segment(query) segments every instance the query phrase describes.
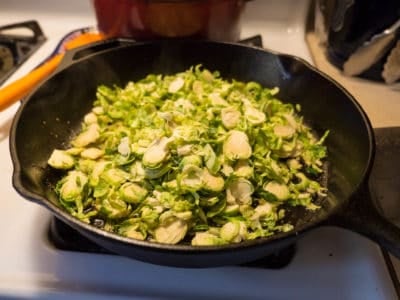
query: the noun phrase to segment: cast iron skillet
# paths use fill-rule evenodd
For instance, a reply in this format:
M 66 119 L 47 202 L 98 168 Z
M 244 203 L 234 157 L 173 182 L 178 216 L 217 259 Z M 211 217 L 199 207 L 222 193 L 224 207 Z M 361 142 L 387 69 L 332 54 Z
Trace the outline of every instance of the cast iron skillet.
M 206 267 L 245 263 L 269 254 L 293 242 L 309 230 L 324 225 L 341 226 L 365 235 L 379 243 L 400 258 L 400 230 L 382 217 L 371 201 L 366 183 L 374 157 L 374 137 L 368 118 L 354 98 L 339 85 L 301 59 L 243 45 L 217 42 L 184 40 L 139 42 L 124 40 L 114 40 L 95 44 L 68 54 L 61 70 L 45 82 L 23 102 L 13 121 L 10 138 L 10 149 L 14 166 L 13 185 L 22 196 L 47 208 L 57 217 L 96 243 L 118 254 L 157 264 L 184 267 Z M 52 186 L 61 176 L 60 172 L 50 169 L 46 162 L 54 148 L 66 148 L 71 138 L 80 128 L 82 118 L 91 108 L 97 86 L 101 84 L 122 86 L 130 80 L 137 80 L 151 73 L 175 73 L 200 63 L 210 70 L 219 70 L 224 78 L 232 78 L 243 81 L 256 81 L 267 87 L 280 87 L 279 97 L 285 101 L 301 104 L 304 118 L 320 135 L 327 129 L 331 131 L 326 143 L 329 150 L 327 187 L 329 192 L 320 210 L 313 212 L 302 209 L 289 209 L 288 220 L 295 226 L 293 231 L 262 239 L 224 246 L 194 247 L 187 245 L 167 245 L 129 239 L 102 230 L 77 220 L 59 208 Z

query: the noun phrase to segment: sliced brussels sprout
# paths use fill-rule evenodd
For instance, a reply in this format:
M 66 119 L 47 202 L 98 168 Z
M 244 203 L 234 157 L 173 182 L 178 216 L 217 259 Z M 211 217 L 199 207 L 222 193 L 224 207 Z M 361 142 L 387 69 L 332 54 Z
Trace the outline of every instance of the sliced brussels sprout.
M 105 114 L 104 113 L 104 108 L 101 106 L 95 106 L 92 110 L 92 112 L 96 114 L 97 115 Z
M 163 187 L 168 190 L 173 191 L 177 191 L 179 187 L 178 188 L 178 183 L 176 179 L 174 179 L 170 181 L 165 181 L 162 183 L 162 187 Z
M 137 204 L 144 200 L 148 193 L 146 189 L 135 183 L 128 182 L 124 184 L 123 184 L 120 189 L 122 199 L 128 203 Z
M 178 143 L 181 142 L 183 143 L 192 142 L 198 141 L 199 135 L 199 128 L 195 124 L 191 125 L 192 124 L 187 124 L 184 126 L 177 126 L 173 129 L 173 133 L 171 137 L 171 139 L 172 139 Z
M 204 91 L 202 82 L 198 80 L 195 80 L 192 85 L 192 89 L 195 94 L 200 95 L 204 92 L 202 91 Z
M 89 125 L 90 124 L 97 123 L 97 117 L 95 113 L 91 112 L 87 114 L 84 117 L 84 123 L 85 123 Z
M 291 127 L 295 130 L 296 130 L 300 127 L 301 123 L 297 121 L 296 120 L 293 114 L 285 113 L 284 112 L 283 116 Z
M 212 176 L 206 168 L 204 169 L 203 170 L 202 178 L 203 188 L 206 190 L 214 192 L 219 192 L 223 190 L 224 188 L 225 181 L 224 180 L 221 176 Z
M 218 197 L 211 197 L 209 198 L 201 198 L 200 201 L 200 205 L 206 207 L 210 207 L 214 205 L 219 201 Z
M 163 204 L 160 200 L 159 198 L 155 197 L 147 197 L 144 201 L 145 204 L 150 206 L 155 213 L 160 214 L 165 210 L 165 208 Z M 143 214 L 143 211 L 142 212 Z
M 170 218 L 168 222 L 166 222 L 155 229 L 154 236 L 157 242 L 167 244 L 176 244 L 182 240 L 185 236 L 188 229 L 187 223 L 185 221 L 178 218 Z
M 175 100 L 174 106 L 177 108 L 181 108 L 185 113 L 187 113 L 195 109 L 195 108 L 192 103 L 188 100 L 183 98 L 179 98 L 176 102 Z
M 193 148 L 194 148 L 192 144 L 185 144 L 187 145 L 179 146 L 177 149 L 177 154 L 180 156 L 184 156 L 192 154 Z
M 208 97 L 210 101 L 213 106 L 221 106 L 225 107 L 229 106 L 228 102 L 222 98 L 220 94 L 218 93 L 210 93 Z
M 221 172 L 227 177 L 228 177 L 234 173 L 234 171 L 233 167 L 226 163 L 225 162 L 222 166 L 222 168 Z
M 190 211 L 185 211 L 181 212 L 175 212 L 174 215 L 178 218 L 182 220 L 187 221 L 191 220 L 193 216 L 193 213 Z
M 247 233 L 247 228 L 244 222 L 234 221 L 233 221 L 225 223 L 221 228 L 220 231 L 220 237 L 226 241 L 232 243 L 238 243 L 245 239 L 246 239 Z
M 253 176 L 254 172 L 254 171 L 253 167 L 250 166 L 247 160 L 240 160 L 238 161 L 237 161 L 234 167 L 234 171 L 233 174 L 238 177 L 249 178 Z
M 179 164 L 179 167 L 183 170 L 185 167 L 190 165 L 200 167 L 202 166 L 202 157 L 199 155 L 189 155 L 182 158 Z
M 227 205 L 224 209 L 223 214 L 229 216 L 235 215 L 240 212 L 239 208 L 241 207 L 237 204 L 229 204 L 231 205 Z
M 145 170 L 143 167 L 142 163 L 140 161 L 137 161 L 133 162 L 130 168 L 130 172 L 133 181 L 140 181 L 144 179 L 146 174 Z
M 143 232 L 140 228 L 140 220 L 131 218 L 123 222 L 122 222 L 118 229 L 118 233 L 124 236 L 135 239 L 139 240 L 143 240 L 147 237 L 143 234 Z
M 206 232 L 196 232 L 195 236 L 194 237 L 191 242 L 191 245 L 194 246 L 213 246 L 222 245 L 226 243 L 224 240 L 217 236 L 213 234 Z
M 175 93 L 179 91 L 184 85 L 185 82 L 183 78 L 179 77 L 175 78 L 170 84 L 168 88 L 168 92 L 171 93 Z
M 264 113 L 261 111 L 251 106 L 247 106 L 245 110 L 245 116 L 248 122 L 253 125 L 258 125 L 263 123 L 266 121 L 266 117 Z
M 252 220 L 257 220 L 266 216 L 273 212 L 275 206 L 268 202 L 264 202 L 264 203 L 258 205 L 254 210 L 254 212 L 251 217 Z
M 167 163 L 156 168 L 143 168 L 144 170 L 144 177 L 148 179 L 156 179 L 161 177 L 167 173 L 171 168 L 171 165 Z
M 116 168 L 112 168 L 107 170 L 106 170 L 101 174 L 101 178 L 102 178 L 110 184 L 115 186 L 119 186 L 120 185 L 124 182 L 129 179 L 130 175 L 130 174 L 120 169 Z
M 182 189 L 190 191 L 197 191 L 201 189 L 203 185 L 203 181 L 202 178 L 203 174 L 203 170 L 197 166 L 195 165 L 186 165 L 183 169 L 179 179 L 178 180 L 179 185 Z
M 219 170 L 221 166 L 221 162 L 220 161 L 216 155 L 212 147 L 208 144 L 203 148 L 205 157 L 204 156 L 205 162 L 205 164 L 208 169 L 212 174 L 216 174 Z
M 289 189 L 286 184 L 279 183 L 275 181 L 271 181 L 264 184 L 263 189 L 268 192 L 275 196 L 277 200 L 282 201 L 288 200 L 290 197 L 291 196 L 290 193 Z
M 140 240 L 145 240 L 145 237 L 142 232 L 138 231 L 133 227 L 126 227 L 128 228 L 124 228 L 124 230 L 119 231 L 120 234 L 133 239 Z
M 91 124 L 81 133 L 71 142 L 73 146 L 78 147 L 84 147 L 97 141 L 100 136 L 100 129 L 98 124 L 96 123 L 92 123 L 94 124 Z
M 157 114 L 159 117 L 167 122 L 172 122 L 173 120 L 173 114 L 170 112 L 162 112 L 158 111 Z
M 143 166 L 152 168 L 157 167 L 163 162 L 167 159 L 169 152 L 168 147 L 169 139 L 165 137 L 162 138 L 157 140 L 150 145 L 144 154 L 142 160 Z
M 104 151 L 100 149 L 93 147 L 89 148 L 87 148 L 80 153 L 80 155 L 82 158 L 93 159 L 91 160 L 96 160 L 104 155 Z
M 147 147 L 140 146 L 139 143 L 135 142 L 137 143 L 132 143 L 130 147 L 131 152 L 135 154 L 140 157 L 144 155 L 143 154 L 147 151 Z
M 291 125 L 286 125 L 278 124 L 274 126 L 273 130 L 275 135 L 282 138 L 288 139 L 292 138 L 296 131 Z
M 232 129 L 236 127 L 240 120 L 241 114 L 238 110 L 233 107 L 226 107 L 228 108 L 223 108 L 221 111 L 221 117 L 222 123 L 226 129 Z
M 288 140 L 286 140 L 282 142 L 280 148 L 273 152 L 276 154 L 280 157 L 282 158 L 297 157 L 301 152 L 302 147 L 300 142 L 299 142 L 295 139 L 287 141 Z
M 78 164 L 78 165 L 77 169 L 85 173 L 86 174 L 91 174 L 96 164 L 96 162 L 95 160 L 87 159 L 79 159 Z
M 142 222 L 146 223 L 146 224 L 150 230 L 151 228 L 152 230 L 158 227 L 159 225 L 159 216 L 162 211 L 161 210 L 157 210 L 152 207 L 144 206 L 140 211 L 140 218 Z M 145 201 L 146 201 L 152 197 L 148 197 Z
M 113 220 L 122 218 L 127 216 L 130 212 L 131 211 L 130 206 L 128 206 L 126 202 L 121 199 L 117 197 L 109 197 L 104 199 L 103 198 L 100 209 L 100 213 L 108 218 Z
M 251 182 L 243 178 L 234 178 L 229 184 L 226 190 L 227 203 L 232 204 L 251 204 L 252 200 L 252 195 L 254 191 L 254 188 Z
M 226 222 L 221 228 L 220 233 L 220 237 L 225 240 L 229 242 L 233 242 L 233 241 L 239 234 L 240 227 L 239 222 Z
M 221 197 L 216 199 L 218 199 L 218 202 L 211 207 L 210 208 L 207 212 L 206 215 L 208 218 L 212 218 L 222 213 L 225 209 L 227 205 L 227 202 L 225 198 Z
M 204 69 L 201 74 L 202 79 L 208 82 L 212 82 L 214 80 L 214 76 L 209 70 L 205 69 Z
M 290 169 L 294 170 L 298 170 L 302 168 L 303 167 L 301 163 L 298 158 L 292 158 L 294 159 L 289 159 L 287 162 L 288 165 Z
M 70 148 L 64 151 L 68 154 L 75 156 L 75 155 L 79 155 L 85 148 L 81 148 L 74 147 Z
M 59 183 L 62 183 L 58 191 L 60 196 L 63 201 L 70 202 L 81 202 L 85 196 L 85 187 L 88 181 L 88 177 L 82 172 L 73 170 L 67 173 L 69 174 Z
M 228 135 L 223 145 L 223 152 L 226 157 L 230 160 L 249 159 L 252 153 L 252 149 L 249 143 L 248 137 L 245 133 L 241 131 L 233 130 L 229 131 Z
M 106 161 L 97 161 L 93 167 L 92 171 L 90 174 L 89 180 L 89 184 L 92 186 L 96 186 L 99 182 L 100 177 L 102 173 L 110 163 Z
M 131 152 L 130 143 L 129 137 L 123 137 L 120 142 L 117 149 L 120 154 L 124 156 L 128 156 L 130 153 Z
M 66 151 L 62 150 L 54 149 L 47 163 L 52 167 L 56 169 L 61 169 L 66 170 L 70 169 L 74 166 L 75 162 L 74 157 L 69 154 Z

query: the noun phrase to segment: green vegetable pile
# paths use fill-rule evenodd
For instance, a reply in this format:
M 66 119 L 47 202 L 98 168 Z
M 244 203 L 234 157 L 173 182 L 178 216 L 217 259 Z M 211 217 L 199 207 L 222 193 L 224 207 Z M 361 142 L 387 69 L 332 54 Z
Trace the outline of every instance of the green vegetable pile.
M 318 140 L 298 114 L 301 107 L 283 103 L 276 98 L 278 88 L 268 89 L 255 82 L 226 81 L 217 73 L 197 66 L 179 74 L 161 76 L 152 74 L 137 82 L 129 82 L 124 88 L 99 86 L 93 108 L 84 118 L 81 132 L 72 140 L 70 149 L 55 149 L 47 162 L 52 168 L 66 170 L 66 174 L 57 184 L 55 188 L 61 206 L 76 218 L 120 235 L 136 239 L 172 244 L 187 243 L 194 245 L 218 245 L 254 239 L 292 230 L 293 226 L 284 222 L 285 206 L 302 206 L 311 210 L 317 209 L 316 200 L 325 196 L 326 190 L 318 181 L 323 173 L 323 161 L 328 152 L 323 144 L 328 132 Z

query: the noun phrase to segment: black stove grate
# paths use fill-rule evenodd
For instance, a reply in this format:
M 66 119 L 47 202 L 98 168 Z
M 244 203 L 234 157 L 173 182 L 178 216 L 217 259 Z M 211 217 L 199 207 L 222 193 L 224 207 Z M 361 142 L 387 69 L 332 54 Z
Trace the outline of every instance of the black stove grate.
M 14 73 L 21 65 L 27 59 L 43 44 L 46 38 L 39 24 L 35 21 L 26 21 L 28 22 L 17 23 L 0 27 L 0 85 Z

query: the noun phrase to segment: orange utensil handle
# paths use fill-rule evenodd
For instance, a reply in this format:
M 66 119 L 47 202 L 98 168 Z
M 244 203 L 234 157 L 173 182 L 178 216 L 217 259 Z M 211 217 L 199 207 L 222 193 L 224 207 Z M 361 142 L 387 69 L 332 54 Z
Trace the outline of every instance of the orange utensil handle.
M 53 72 L 57 67 L 63 56 L 63 54 L 57 54 L 50 59 L 42 65 L 35 69 L 25 76 L 17 80 L 0 90 L 0 111 L 2 111 L 17 101 L 23 98 L 36 86 L 45 78 Z
M 29 92 L 48 76 L 56 69 L 64 55 L 62 52 L 54 56 L 38 67 L 29 73 L 0 90 L 0 112 L 2 111 L 14 103 L 20 100 L 29 94 Z M 102 34 L 88 32 L 74 38 L 66 43 L 65 47 L 67 50 L 79 47 L 92 42 L 98 41 L 104 38 Z

